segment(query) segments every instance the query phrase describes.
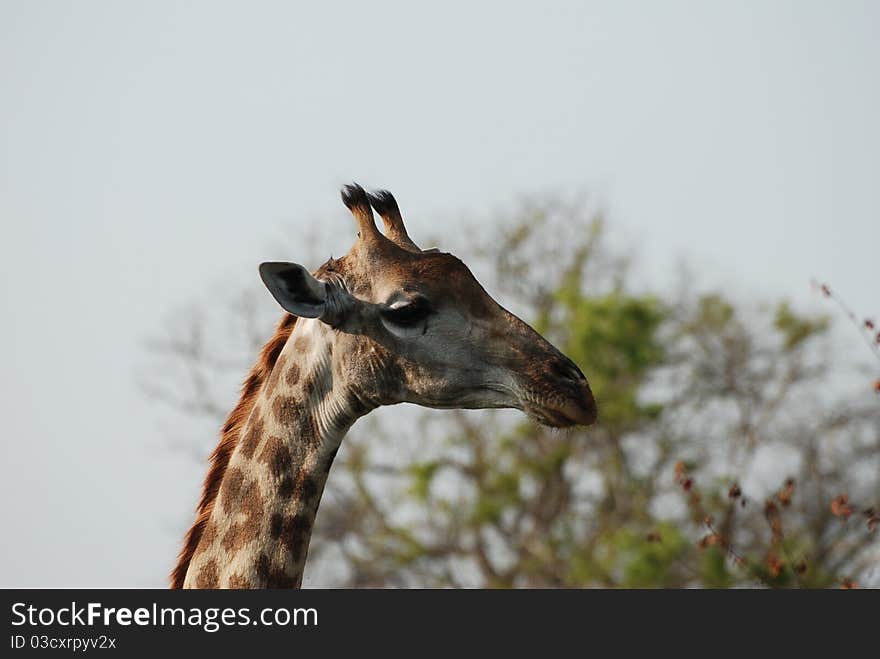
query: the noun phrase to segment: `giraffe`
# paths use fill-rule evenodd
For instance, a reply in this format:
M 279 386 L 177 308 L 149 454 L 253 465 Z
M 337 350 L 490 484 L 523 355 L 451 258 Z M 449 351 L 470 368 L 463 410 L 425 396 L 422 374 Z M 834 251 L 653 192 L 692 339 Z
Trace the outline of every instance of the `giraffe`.
M 554 427 L 592 424 L 597 416 L 596 405 L 587 380 L 575 364 L 519 318 L 500 306 L 482 287 L 461 260 L 435 249 L 422 250 L 409 238 L 396 201 L 388 191 L 368 193 L 356 183 L 342 188 L 342 200 L 356 220 L 358 231 L 354 245 L 344 257 L 329 260 L 312 274 L 299 264 L 272 262 L 260 264 L 260 277 L 285 312 L 244 383 L 240 399 L 223 426 L 220 442 L 213 452 L 194 523 L 187 535 L 171 578 L 172 588 L 300 588 L 311 532 L 328 473 L 345 434 L 356 420 L 379 406 L 408 402 L 432 408 L 518 408 L 540 423 Z M 382 234 L 374 221 L 373 208 L 382 218 L 385 230 Z

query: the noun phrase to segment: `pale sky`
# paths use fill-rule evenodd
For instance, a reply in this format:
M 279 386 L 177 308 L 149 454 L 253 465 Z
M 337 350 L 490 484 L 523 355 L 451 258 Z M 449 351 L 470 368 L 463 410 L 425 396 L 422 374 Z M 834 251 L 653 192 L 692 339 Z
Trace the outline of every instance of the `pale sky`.
M 432 218 L 488 214 L 528 192 L 590 190 L 643 257 L 643 272 L 663 280 L 684 255 L 705 278 L 810 306 L 809 277 L 826 279 L 860 311 L 880 313 L 876 279 L 880 228 L 880 3 L 872 2 L 350 2 L 45 2 L 0 0 L 0 248 L 3 366 L 0 376 L 2 417 L 0 586 L 161 586 L 180 543 L 175 527 L 191 512 L 203 469 L 160 451 L 157 413 L 134 382 L 144 338 L 160 331 L 166 313 L 196 296 L 210 302 L 218 280 L 249 282 L 261 260 L 303 258 L 270 246 L 283 226 L 288 250 L 316 216 L 334 223 L 325 252 L 345 252 L 354 234 L 336 191 L 347 180 L 393 190 L 406 211 L 412 236 L 440 235 L 457 227 L 432 225 Z

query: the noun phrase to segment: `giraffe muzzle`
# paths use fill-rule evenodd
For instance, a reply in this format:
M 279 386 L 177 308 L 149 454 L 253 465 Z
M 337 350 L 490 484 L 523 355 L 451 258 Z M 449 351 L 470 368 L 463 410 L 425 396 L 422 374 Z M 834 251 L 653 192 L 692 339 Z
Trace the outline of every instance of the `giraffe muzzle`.
M 549 404 L 549 410 L 557 423 L 557 427 L 567 427 L 577 425 L 589 426 L 597 420 L 598 413 L 596 403 L 587 379 L 581 371 L 570 359 L 563 357 L 563 362 L 557 370 L 559 379 L 558 390 L 562 393 L 557 402 Z
M 579 425 L 587 426 L 596 422 L 598 414 L 597 406 L 588 381 L 580 370 L 570 359 L 558 353 L 544 360 L 544 380 L 541 386 L 543 394 L 531 395 L 521 409 L 540 423 L 556 428 L 565 428 Z
M 596 422 L 598 415 L 597 407 L 590 387 L 585 378 L 581 380 L 574 395 L 557 407 L 555 411 L 563 417 L 564 423 L 560 427 L 579 425 L 588 426 Z

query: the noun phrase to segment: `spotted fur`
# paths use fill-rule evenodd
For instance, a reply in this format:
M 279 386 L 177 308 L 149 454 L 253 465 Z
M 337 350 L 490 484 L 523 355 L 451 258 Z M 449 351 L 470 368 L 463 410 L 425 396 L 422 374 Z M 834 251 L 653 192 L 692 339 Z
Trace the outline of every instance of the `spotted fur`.
M 210 466 L 203 485 L 202 495 L 197 508 L 197 519 L 187 533 L 176 565 L 171 574 L 171 588 L 178 589 L 183 587 L 189 565 L 200 543 L 212 511 L 231 456 L 240 439 L 241 430 L 251 413 L 259 391 L 273 370 L 278 357 L 294 328 L 297 318 L 287 313 L 279 322 L 273 335 L 263 348 L 256 363 L 244 383 L 239 401 L 227 418 L 224 424 L 220 441 L 210 457 Z

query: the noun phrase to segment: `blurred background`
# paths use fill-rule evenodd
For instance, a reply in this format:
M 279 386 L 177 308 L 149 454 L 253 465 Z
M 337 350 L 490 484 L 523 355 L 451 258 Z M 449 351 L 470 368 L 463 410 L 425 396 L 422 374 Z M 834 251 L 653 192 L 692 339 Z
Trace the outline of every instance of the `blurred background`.
M 880 586 L 880 398 L 876 286 L 880 204 L 880 6 L 867 2 L 614 2 L 414 3 L 32 2 L 0 2 L 0 249 L 3 363 L 0 586 L 163 586 L 193 513 L 209 453 L 251 361 L 281 313 L 255 275 L 260 260 L 292 260 L 313 267 L 348 250 L 356 232 L 337 190 L 349 180 L 394 191 L 415 241 L 461 256 L 494 296 L 572 356 L 592 382 L 601 423 L 586 431 L 548 432 L 514 412 L 439 412 L 401 406 L 379 410 L 356 424 L 339 453 L 319 513 L 304 586 L 808 586 Z

